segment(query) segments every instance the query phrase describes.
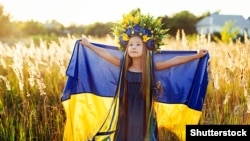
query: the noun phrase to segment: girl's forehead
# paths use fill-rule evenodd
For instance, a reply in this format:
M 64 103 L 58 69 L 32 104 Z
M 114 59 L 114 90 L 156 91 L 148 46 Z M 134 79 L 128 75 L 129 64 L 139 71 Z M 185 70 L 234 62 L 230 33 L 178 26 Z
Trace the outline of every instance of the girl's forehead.
M 131 42 L 142 42 L 142 39 L 140 37 L 134 36 L 135 37 L 131 37 L 129 41 L 129 42 L 133 41 Z

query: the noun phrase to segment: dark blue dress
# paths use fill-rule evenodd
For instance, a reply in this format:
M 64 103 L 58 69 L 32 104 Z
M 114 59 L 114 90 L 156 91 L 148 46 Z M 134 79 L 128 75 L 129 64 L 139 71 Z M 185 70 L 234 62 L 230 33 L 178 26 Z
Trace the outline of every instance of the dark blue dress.
M 144 119 L 145 105 L 145 101 L 142 96 L 140 92 L 140 91 L 142 76 L 141 72 L 135 72 L 127 71 L 127 75 L 126 79 L 128 83 L 127 88 L 127 98 L 128 98 L 127 102 L 128 108 L 127 106 L 128 112 L 128 117 L 123 117 L 125 116 L 120 117 L 119 122 L 118 120 L 117 135 L 116 141 L 144 141 L 144 133 L 145 129 L 144 125 L 145 117 Z M 127 131 L 125 131 L 126 127 L 127 124 Z

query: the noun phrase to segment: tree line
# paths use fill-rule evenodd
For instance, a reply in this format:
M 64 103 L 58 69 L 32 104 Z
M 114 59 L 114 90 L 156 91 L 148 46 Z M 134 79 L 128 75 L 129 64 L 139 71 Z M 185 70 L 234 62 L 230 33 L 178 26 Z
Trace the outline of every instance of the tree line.
M 107 36 L 108 34 L 112 36 L 111 29 L 114 23 L 110 22 L 102 23 L 103 22 L 98 22 L 87 25 L 73 25 L 65 26 L 56 20 L 48 21 L 45 23 L 37 22 L 39 21 L 29 20 L 24 22 L 18 21 L 11 21 L 11 15 L 4 13 L 4 7 L 0 5 L 0 40 L 4 41 L 3 40 L 11 38 L 13 39 L 17 39 L 29 37 L 33 37 L 49 39 L 55 39 L 60 36 L 68 36 L 68 34 L 76 36 L 86 35 L 88 36 L 99 37 L 99 38 Z M 177 30 L 182 29 L 184 30 L 186 35 L 192 35 L 197 33 L 196 31 L 195 24 L 200 20 L 205 17 L 210 15 L 210 12 L 205 13 L 198 17 L 188 11 L 184 10 L 171 16 L 171 17 L 166 15 L 162 17 L 163 28 L 169 29 L 169 36 L 176 36 Z

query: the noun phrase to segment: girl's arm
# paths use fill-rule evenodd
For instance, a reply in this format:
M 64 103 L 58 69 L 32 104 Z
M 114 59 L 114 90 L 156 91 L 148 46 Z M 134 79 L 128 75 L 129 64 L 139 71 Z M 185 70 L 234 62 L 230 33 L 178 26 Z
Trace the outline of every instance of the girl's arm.
M 87 47 L 93 51 L 98 55 L 108 61 L 114 65 L 118 67 L 120 64 L 120 59 L 117 57 L 113 55 L 109 52 L 106 50 L 102 48 L 96 47 L 95 45 L 88 43 L 90 42 L 86 39 L 84 38 L 82 39 L 81 40 L 81 44 Z
M 161 62 L 157 62 L 156 65 L 156 70 L 160 70 L 167 69 L 171 67 L 186 63 L 192 61 L 196 59 L 198 59 L 206 55 L 207 51 L 208 50 L 201 49 L 197 54 L 186 56 L 177 56 L 168 60 L 163 61 Z

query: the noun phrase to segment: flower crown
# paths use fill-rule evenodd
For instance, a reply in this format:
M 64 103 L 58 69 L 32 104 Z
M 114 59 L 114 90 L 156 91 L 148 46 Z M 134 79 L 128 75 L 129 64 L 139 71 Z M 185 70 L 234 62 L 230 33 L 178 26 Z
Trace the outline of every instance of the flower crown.
M 153 51 L 159 51 L 161 45 L 165 45 L 164 44 L 162 40 L 169 35 L 167 33 L 168 29 L 162 29 L 162 27 L 161 18 L 154 19 L 154 17 L 149 15 L 149 14 L 146 15 L 142 15 L 140 9 L 132 10 L 132 11 L 126 15 L 123 15 L 123 20 L 119 23 L 115 24 L 115 25 L 113 29 L 113 33 L 115 37 L 115 40 L 118 42 L 120 50 L 124 51 L 128 42 L 130 38 L 131 37 L 136 35 L 141 37 L 147 48 Z

